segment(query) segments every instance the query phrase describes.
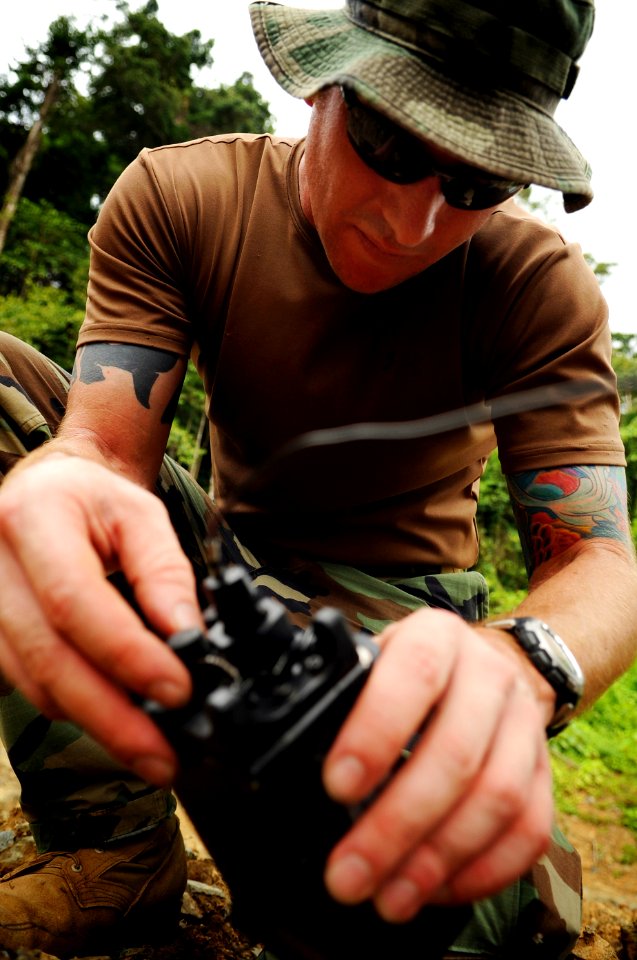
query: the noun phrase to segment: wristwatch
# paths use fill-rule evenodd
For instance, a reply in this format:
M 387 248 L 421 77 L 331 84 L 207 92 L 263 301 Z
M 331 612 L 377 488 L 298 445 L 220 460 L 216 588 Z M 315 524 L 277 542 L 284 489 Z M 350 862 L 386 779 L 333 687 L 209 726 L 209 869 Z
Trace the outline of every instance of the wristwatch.
M 584 688 L 584 675 L 575 657 L 564 642 L 544 621 L 531 617 L 513 617 L 486 623 L 486 627 L 502 629 L 510 633 L 535 667 L 553 688 L 556 694 L 556 707 L 555 712 L 547 728 L 547 736 L 554 736 L 566 727 L 583 694 Z

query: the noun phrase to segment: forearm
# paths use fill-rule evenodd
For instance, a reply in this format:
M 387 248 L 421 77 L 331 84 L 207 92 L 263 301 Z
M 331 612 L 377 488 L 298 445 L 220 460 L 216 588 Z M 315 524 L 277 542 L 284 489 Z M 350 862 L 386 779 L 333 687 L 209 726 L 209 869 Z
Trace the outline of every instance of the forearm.
M 124 344 L 92 344 L 78 350 L 66 412 L 56 436 L 41 447 L 28 455 L 11 472 L 16 474 L 45 459 L 57 456 L 73 456 L 98 463 L 148 489 L 152 489 L 162 460 L 186 367 L 185 359 L 161 350 Z
M 533 616 L 545 621 L 565 642 L 579 662 L 585 677 L 585 695 L 578 710 L 588 707 L 630 665 L 637 652 L 637 570 L 627 510 L 625 476 L 622 467 L 575 465 L 527 472 L 508 477 L 508 482 L 530 583 L 528 595 L 513 614 L 517 616 Z M 538 695 L 550 704 L 551 690 L 535 669 L 529 675 Z M 518 656 L 526 656 L 516 648 Z
M 612 682 L 628 668 L 637 655 L 637 567 L 630 551 L 619 543 L 598 541 L 581 545 L 569 561 L 556 564 L 557 569 L 539 569 L 541 574 L 532 579 L 529 594 L 515 611 L 515 616 L 534 616 L 546 621 L 565 641 L 582 667 L 586 681 L 585 692 L 580 711 L 596 700 Z

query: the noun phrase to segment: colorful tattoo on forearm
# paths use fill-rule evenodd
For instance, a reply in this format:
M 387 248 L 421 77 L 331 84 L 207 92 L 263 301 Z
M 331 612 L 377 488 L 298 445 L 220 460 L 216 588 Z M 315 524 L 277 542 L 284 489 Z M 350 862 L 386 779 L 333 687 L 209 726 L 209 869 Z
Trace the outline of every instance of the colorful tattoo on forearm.
M 625 474 L 623 468 L 608 466 L 569 466 L 528 471 L 509 476 L 507 480 L 518 527 L 525 562 L 529 575 L 542 563 L 563 553 L 579 541 L 602 538 L 631 543 L 627 514 Z

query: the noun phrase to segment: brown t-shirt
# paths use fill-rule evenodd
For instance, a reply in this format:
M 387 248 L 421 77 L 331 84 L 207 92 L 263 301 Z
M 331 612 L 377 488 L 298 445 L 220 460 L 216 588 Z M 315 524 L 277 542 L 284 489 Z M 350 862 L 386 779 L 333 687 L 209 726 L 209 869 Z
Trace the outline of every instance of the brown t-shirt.
M 480 400 L 569 379 L 594 378 L 613 386 L 607 311 L 597 281 L 576 245 L 567 244 L 556 230 L 504 206 L 472 238 L 424 273 L 390 290 L 374 295 L 356 294 L 343 286 L 332 272 L 316 234 L 301 213 L 297 173 L 304 142 L 266 136 L 232 134 L 143 151 L 116 182 L 90 235 L 92 252 L 86 317 L 78 343 L 113 341 L 153 346 L 193 357 L 203 379 L 209 404 L 216 499 L 223 505 L 246 477 L 284 444 L 304 432 L 357 422 L 413 420 L 457 409 Z M 506 418 L 422 439 L 354 442 L 309 450 L 282 461 L 234 505 L 243 536 L 259 535 L 280 546 L 322 559 L 364 566 L 414 564 L 473 565 L 477 556 L 475 513 L 479 479 L 486 458 L 496 445 L 506 473 L 569 463 L 624 464 L 616 397 L 605 395 L 568 408 L 554 407 Z

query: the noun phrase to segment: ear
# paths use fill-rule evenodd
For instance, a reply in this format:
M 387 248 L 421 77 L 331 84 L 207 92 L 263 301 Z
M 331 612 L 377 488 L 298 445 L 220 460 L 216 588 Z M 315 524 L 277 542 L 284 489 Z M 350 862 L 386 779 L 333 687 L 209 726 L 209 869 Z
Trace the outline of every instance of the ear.
M 308 106 L 312 107 L 314 102 L 314 97 L 308 97 L 303 99 L 305 100 L 305 101 Z

